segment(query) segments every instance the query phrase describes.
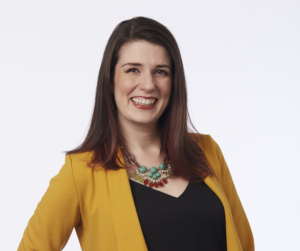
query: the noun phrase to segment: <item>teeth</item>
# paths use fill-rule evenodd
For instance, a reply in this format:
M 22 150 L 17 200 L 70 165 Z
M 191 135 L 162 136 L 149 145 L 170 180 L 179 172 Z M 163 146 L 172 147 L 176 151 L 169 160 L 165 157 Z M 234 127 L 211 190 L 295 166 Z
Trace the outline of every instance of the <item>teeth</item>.
M 132 98 L 133 101 L 138 104 L 148 106 L 146 105 L 151 105 L 155 103 L 157 101 L 154 99 L 150 99 L 136 98 Z

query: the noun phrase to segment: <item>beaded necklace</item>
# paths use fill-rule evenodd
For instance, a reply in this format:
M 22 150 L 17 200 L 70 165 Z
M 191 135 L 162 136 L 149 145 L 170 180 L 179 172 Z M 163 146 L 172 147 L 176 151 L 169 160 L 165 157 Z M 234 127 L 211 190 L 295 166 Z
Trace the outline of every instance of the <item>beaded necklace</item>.
M 125 160 L 135 166 L 136 168 L 135 172 L 130 173 L 129 176 L 135 180 L 147 186 L 148 185 L 151 189 L 154 185 L 157 189 L 159 186 L 163 188 L 164 184 L 168 184 L 167 179 L 171 178 L 174 174 L 174 172 L 170 164 L 168 163 L 167 156 L 165 158 L 164 163 L 160 163 L 158 169 L 154 166 L 152 166 L 149 170 L 144 166 L 140 166 L 136 160 L 135 159 L 134 155 L 126 150 L 122 145 L 121 148 L 124 154 Z

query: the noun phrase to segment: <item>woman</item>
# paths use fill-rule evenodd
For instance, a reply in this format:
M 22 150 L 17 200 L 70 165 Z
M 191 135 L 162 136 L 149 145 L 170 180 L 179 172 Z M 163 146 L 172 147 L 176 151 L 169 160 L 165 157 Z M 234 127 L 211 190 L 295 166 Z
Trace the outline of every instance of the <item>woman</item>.
M 184 72 L 179 49 L 174 38 L 168 29 L 161 24 L 151 19 L 140 17 L 121 22 L 114 30 L 107 44 L 100 69 L 96 93 L 94 112 L 88 134 L 84 142 L 76 149 L 67 153 L 65 163 L 57 176 L 50 181 L 50 185 L 29 222 L 18 250 L 61 250 L 66 244 L 74 226 L 83 251 L 102 250 L 142 251 L 147 250 L 221 250 L 254 250 L 253 236 L 246 216 L 234 186 L 229 170 L 219 147 L 210 136 L 188 132 L 188 124 L 187 96 Z

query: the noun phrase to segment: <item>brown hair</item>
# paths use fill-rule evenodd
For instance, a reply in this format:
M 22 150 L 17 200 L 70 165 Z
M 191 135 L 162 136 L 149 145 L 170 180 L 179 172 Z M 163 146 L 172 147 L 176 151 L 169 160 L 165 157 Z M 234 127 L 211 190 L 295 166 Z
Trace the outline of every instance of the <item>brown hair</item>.
M 123 138 L 118 127 L 117 116 L 117 109 L 113 95 L 111 91 L 113 87 L 114 73 L 115 67 L 118 61 L 118 53 L 122 45 L 130 41 L 136 41 L 143 40 L 165 47 L 171 57 L 172 65 L 172 82 L 171 93 L 169 103 L 162 115 L 158 121 L 160 131 L 161 145 L 161 153 L 167 154 L 169 162 L 174 169 L 174 175 L 188 179 L 192 182 L 199 182 L 208 175 L 212 175 L 213 173 L 208 166 L 203 152 L 197 143 L 197 135 L 188 132 L 188 122 L 197 133 L 191 122 L 188 111 L 187 104 L 187 96 L 186 83 L 183 65 L 179 48 L 175 39 L 171 33 L 166 27 L 155 20 L 143 17 L 135 17 L 135 18 L 123 21 L 115 28 L 110 37 L 106 46 L 103 57 L 98 77 L 94 109 L 89 131 L 83 143 L 78 147 L 73 150 L 67 152 L 67 154 L 86 152 L 93 151 L 93 157 L 90 164 L 95 165 L 100 165 L 107 169 L 116 170 L 121 168 L 117 153 Z

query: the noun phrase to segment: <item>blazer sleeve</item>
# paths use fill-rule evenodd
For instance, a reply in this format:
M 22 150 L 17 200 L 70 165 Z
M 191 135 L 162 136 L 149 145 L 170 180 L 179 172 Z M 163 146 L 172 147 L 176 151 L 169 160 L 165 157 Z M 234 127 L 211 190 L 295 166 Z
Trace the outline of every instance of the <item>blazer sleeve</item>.
M 76 186 L 74 179 L 72 167 L 72 161 L 70 156 L 66 154 L 65 162 L 59 173 L 50 180 L 50 184 L 46 192 L 37 206 L 33 216 L 31 217 L 25 230 L 21 241 L 18 248 L 18 251 L 34 251 L 38 250 L 49 251 L 55 251 L 62 250 L 66 244 L 71 234 L 73 229 L 80 221 L 79 201 Z
M 220 181 L 224 192 L 230 207 L 234 222 L 243 250 L 244 251 L 254 251 L 255 249 L 254 244 L 254 240 L 250 225 L 236 190 L 233 180 L 226 162 L 221 150 L 218 144 L 213 140 L 215 149 L 220 165 L 221 177 Z

